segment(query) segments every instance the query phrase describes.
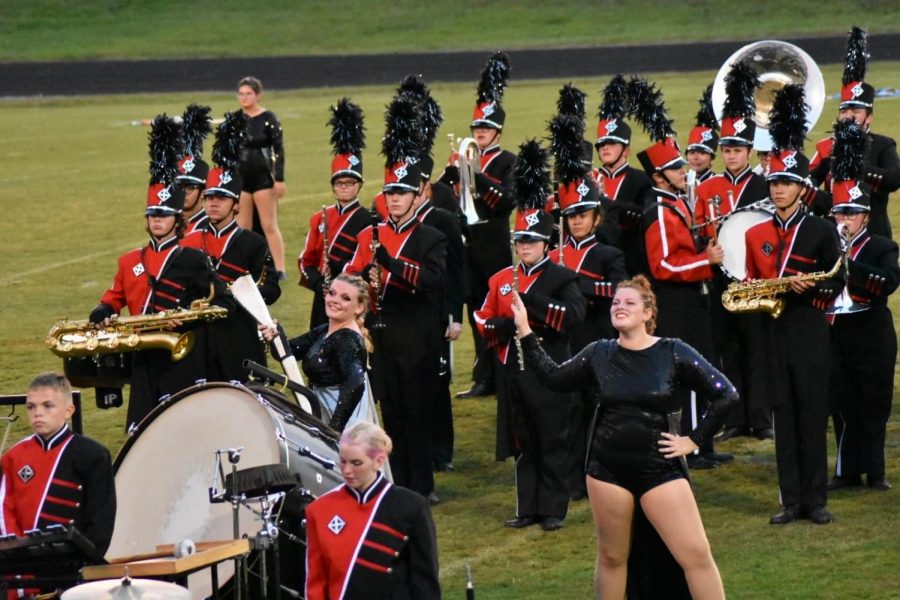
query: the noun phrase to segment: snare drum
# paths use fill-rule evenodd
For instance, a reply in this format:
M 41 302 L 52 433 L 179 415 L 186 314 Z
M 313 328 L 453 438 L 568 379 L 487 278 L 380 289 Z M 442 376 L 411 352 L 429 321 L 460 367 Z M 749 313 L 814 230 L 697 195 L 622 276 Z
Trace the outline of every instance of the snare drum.
M 752 227 L 760 223 L 771 219 L 775 210 L 766 208 L 750 207 L 736 210 L 725 217 L 719 226 L 717 232 L 718 242 L 724 252 L 724 258 L 721 267 L 725 275 L 734 280 L 743 281 L 746 277 L 746 247 L 745 234 Z
M 233 539 L 232 508 L 228 502 L 210 503 L 209 490 L 216 480 L 215 450 L 244 446 L 237 469 L 279 463 L 285 465 L 309 494 L 318 496 L 343 482 L 339 472 L 338 441 L 331 430 L 272 388 L 234 383 L 209 383 L 186 388 L 158 407 L 144 419 L 117 456 L 114 464 L 118 507 L 113 537 L 107 558 L 153 552 L 157 545 L 176 543 L 184 539 L 202 541 Z M 261 525 L 250 510 L 242 506 L 240 510 L 240 534 L 255 536 Z M 190 588 L 196 597 L 205 597 L 211 593 L 209 576 L 203 573 L 190 577 Z M 234 572 L 232 563 L 219 564 L 220 581 L 225 581 Z M 230 468 L 227 458 L 223 457 L 226 473 Z

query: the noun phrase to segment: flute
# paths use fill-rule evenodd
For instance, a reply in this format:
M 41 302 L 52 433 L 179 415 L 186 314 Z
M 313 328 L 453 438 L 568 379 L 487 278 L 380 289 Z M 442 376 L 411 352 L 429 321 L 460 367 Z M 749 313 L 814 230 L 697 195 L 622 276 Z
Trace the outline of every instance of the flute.
M 514 342 L 518 357 L 519 371 L 525 371 L 524 356 L 521 340 L 517 334 L 517 331 L 513 335 Z M 513 267 L 513 289 L 516 295 L 519 296 L 519 265 L 521 261 L 514 261 Z M 513 251 L 515 256 L 515 243 L 513 241 Z

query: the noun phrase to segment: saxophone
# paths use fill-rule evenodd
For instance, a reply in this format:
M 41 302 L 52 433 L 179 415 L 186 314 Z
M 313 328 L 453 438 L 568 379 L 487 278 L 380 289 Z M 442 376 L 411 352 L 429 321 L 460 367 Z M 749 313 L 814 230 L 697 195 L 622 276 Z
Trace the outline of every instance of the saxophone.
M 113 315 L 108 325 L 99 327 L 86 320 L 73 321 L 63 318 L 53 325 L 46 339 L 46 345 L 55 354 L 63 358 L 91 356 L 136 351 L 146 349 L 169 349 L 173 361 L 179 361 L 192 350 L 194 342 L 194 332 L 179 333 L 168 329 L 175 322 L 211 321 L 228 317 L 228 309 L 209 305 L 209 298 L 192 301 L 189 309 L 173 309 L 153 314 L 124 317 Z

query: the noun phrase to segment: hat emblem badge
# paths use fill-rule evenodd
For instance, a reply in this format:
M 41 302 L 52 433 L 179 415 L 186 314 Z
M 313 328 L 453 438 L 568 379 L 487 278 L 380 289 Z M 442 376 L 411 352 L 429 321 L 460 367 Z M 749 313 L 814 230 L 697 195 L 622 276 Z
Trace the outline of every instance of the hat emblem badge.
M 701 134 L 701 140 L 705 142 L 707 142 L 711 140 L 713 136 L 711 130 L 704 130 Z
M 350 156 L 349 154 L 348 160 L 349 164 L 353 166 L 356 166 L 360 161 L 356 156 L 351 154 Z
M 220 176 L 220 185 L 224 185 L 230 183 L 232 180 L 232 176 L 230 172 L 228 171 L 223 171 Z
M 532 213 L 525 216 L 525 221 L 529 227 L 533 227 L 538 224 L 540 220 L 537 211 Z
M 797 166 L 797 161 L 795 157 L 796 152 L 793 152 L 787 155 L 786 155 L 782 162 L 788 168 L 793 168 Z
M 851 89 L 851 92 L 853 96 L 853 98 L 856 98 L 862 95 L 863 91 L 864 91 L 862 86 L 860 83 L 856 83 Z
M 856 200 L 862 196 L 863 194 L 858 185 L 856 185 L 848 191 L 850 197 L 854 200 Z
M 169 187 L 163 187 L 156 194 L 158 199 L 163 203 L 167 201 L 172 195 L 168 188 Z
M 195 163 L 193 157 L 188 157 L 182 164 L 183 169 L 185 173 L 189 173 L 193 171 L 195 167 Z
M 586 185 L 584 181 L 582 181 L 578 187 L 576 189 L 577 193 L 578 191 L 579 196 L 583 197 L 587 196 L 590 191 L 590 188 Z
M 742 133 L 747 127 L 745 120 L 742 118 L 735 121 L 733 125 L 734 129 L 737 133 Z
M 607 134 L 610 134 L 614 132 L 618 127 L 615 120 L 612 120 L 607 123 L 606 128 Z
M 489 103 L 487 103 L 482 109 L 482 113 L 485 117 L 489 116 L 495 112 L 495 106 L 493 102 Z
M 398 181 L 401 180 L 407 176 L 408 171 L 404 163 L 394 170 L 394 175 L 397 177 Z

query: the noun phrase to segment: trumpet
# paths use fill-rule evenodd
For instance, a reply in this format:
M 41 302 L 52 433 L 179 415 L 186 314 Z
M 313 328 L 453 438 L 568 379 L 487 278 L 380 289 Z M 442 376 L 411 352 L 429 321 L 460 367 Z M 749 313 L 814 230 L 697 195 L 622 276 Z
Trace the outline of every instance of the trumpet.
M 470 137 L 461 138 L 457 146 L 455 136 L 450 133 L 449 137 L 452 151 L 458 153 L 457 166 L 458 167 L 460 188 L 459 195 L 459 206 L 469 225 L 473 225 L 482 221 L 478 215 L 474 203 L 476 192 L 476 174 L 481 173 L 481 152 L 475 140 Z

